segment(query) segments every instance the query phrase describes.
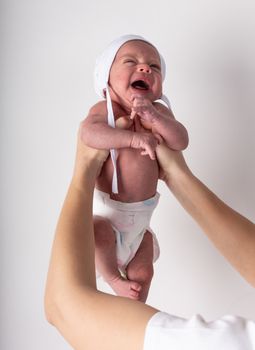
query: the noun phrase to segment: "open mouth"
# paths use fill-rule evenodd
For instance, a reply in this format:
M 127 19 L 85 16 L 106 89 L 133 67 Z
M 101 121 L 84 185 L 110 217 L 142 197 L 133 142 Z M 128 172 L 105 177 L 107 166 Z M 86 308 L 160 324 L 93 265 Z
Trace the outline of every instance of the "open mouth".
M 136 80 L 138 81 L 134 81 L 131 85 L 134 89 L 143 90 L 149 90 L 149 86 L 145 81 L 141 80 Z

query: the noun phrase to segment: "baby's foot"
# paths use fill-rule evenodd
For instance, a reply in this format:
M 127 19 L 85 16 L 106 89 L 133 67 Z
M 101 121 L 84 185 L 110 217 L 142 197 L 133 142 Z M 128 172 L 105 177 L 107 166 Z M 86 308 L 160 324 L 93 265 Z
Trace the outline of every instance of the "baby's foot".
M 119 296 L 127 297 L 129 298 L 138 300 L 139 298 L 139 293 L 141 290 L 141 286 L 138 282 L 131 281 L 120 276 L 117 276 L 117 277 L 109 281 L 107 281 L 115 293 Z

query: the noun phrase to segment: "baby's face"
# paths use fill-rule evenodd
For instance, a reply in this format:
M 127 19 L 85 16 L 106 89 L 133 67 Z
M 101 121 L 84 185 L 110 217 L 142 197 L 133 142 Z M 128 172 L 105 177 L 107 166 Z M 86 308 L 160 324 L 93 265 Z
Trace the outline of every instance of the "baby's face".
M 148 43 L 142 41 L 134 40 L 126 43 L 121 47 L 117 53 L 111 68 L 110 73 L 109 84 L 111 92 L 111 96 L 112 100 L 117 102 L 123 106 L 129 109 L 132 104 L 132 98 L 133 94 L 142 96 L 152 101 L 154 101 L 160 97 L 162 93 L 162 81 L 160 57 L 156 49 Z

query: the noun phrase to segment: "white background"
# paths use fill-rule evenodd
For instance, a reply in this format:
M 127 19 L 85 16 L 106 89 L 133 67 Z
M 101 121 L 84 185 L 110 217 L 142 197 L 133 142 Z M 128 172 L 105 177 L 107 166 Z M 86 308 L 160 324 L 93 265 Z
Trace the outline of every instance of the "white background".
M 193 172 L 225 201 L 255 222 L 254 208 L 255 196 L 254 184 L 255 174 L 254 148 L 255 112 L 255 2 L 247 0 L 225 0 L 127 1 L 43 0 L 1 0 L 1 138 L 1 245 L 0 260 L 1 276 L 0 349 L 5 350 L 21 350 L 70 349 L 53 327 L 45 322 L 43 310 L 43 297 L 50 250 L 56 222 L 72 172 L 77 126 L 97 99 L 94 92 L 92 74 L 95 58 L 108 43 L 119 35 L 131 33 L 143 35 L 157 46 L 165 58 L 167 65 L 167 78 L 163 89 L 170 99 L 175 115 L 189 130 L 190 144 L 184 155 Z M 255 292 L 215 249 L 162 183 L 159 183 L 161 200 L 152 220 L 152 226 L 157 234 L 161 247 L 161 256 L 155 267 L 155 274 L 148 302 L 159 309 L 185 317 L 198 313 L 211 320 L 228 313 L 255 318 Z

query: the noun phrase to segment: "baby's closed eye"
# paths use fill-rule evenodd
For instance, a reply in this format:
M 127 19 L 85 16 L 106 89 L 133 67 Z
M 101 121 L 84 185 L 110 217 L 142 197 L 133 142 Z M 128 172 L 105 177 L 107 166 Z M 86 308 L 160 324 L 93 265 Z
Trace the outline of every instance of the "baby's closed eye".
M 137 64 L 135 63 L 137 62 L 133 59 L 125 59 L 123 63 L 130 66 Z

